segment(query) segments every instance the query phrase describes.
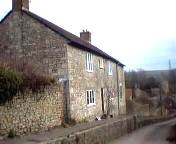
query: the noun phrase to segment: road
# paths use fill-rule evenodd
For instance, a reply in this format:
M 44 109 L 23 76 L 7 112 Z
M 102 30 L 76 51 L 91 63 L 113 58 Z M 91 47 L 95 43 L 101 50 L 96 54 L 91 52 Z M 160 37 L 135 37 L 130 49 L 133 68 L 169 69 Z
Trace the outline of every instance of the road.
M 165 122 L 160 123 L 148 126 L 147 126 L 136 131 L 130 134 L 126 135 L 122 137 L 117 140 L 111 142 L 108 144 L 171 144 L 166 140 L 169 136 L 170 131 L 173 126 L 176 125 L 176 118 Z M 172 144 L 174 144 L 173 142 Z

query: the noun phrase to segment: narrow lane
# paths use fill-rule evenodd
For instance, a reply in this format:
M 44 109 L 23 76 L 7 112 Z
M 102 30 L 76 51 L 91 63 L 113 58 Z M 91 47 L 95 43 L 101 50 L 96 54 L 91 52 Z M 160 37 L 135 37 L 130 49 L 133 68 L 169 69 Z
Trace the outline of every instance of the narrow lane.
M 169 136 L 169 133 L 171 129 L 175 124 L 176 126 L 176 118 L 165 122 L 160 123 L 148 126 L 147 126 L 132 133 L 124 136 L 116 140 L 109 143 L 110 144 L 171 144 L 166 140 Z M 171 143 L 173 144 L 175 143 Z

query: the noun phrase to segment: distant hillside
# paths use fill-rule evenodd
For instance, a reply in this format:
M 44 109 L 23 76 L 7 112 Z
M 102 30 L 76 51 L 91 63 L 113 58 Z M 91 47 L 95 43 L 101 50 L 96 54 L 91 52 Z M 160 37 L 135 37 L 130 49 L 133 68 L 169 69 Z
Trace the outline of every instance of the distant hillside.
M 152 76 L 157 78 L 158 77 L 167 76 L 169 71 L 167 70 L 154 70 L 150 71 L 145 71 L 145 74 L 148 76 Z
M 163 78 L 163 80 L 168 76 L 168 72 L 170 71 L 166 70 L 152 70 L 150 71 L 144 71 L 145 75 L 148 77 L 154 77 L 154 78 L 162 80 Z M 127 74 L 129 73 L 128 71 Z

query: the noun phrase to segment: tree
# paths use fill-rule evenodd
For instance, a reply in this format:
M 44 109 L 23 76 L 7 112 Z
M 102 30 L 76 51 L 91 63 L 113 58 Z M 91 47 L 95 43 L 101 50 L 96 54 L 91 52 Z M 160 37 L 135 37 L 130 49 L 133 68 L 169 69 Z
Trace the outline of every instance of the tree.
M 136 86 L 138 82 L 137 72 L 135 71 L 131 71 L 129 72 L 125 72 L 125 80 L 126 88 L 133 88 L 131 89 L 135 88 L 135 84 Z
M 176 69 L 170 69 L 169 72 L 168 76 L 169 88 L 169 92 L 171 95 L 176 93 Z

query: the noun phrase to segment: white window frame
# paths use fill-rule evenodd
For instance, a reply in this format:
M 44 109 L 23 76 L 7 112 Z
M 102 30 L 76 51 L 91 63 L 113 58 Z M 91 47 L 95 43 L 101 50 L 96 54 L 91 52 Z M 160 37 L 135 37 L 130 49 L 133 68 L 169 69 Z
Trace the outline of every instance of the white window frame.
M 87 106 L 91 106 L 96 105 L 96 95 L 95 90 L 86 90 L 86 100 Z
M 103 59 L 99 59 L 99 68 L 102 69 L 104 68 L 104 63 Z
M 94 68 L 93 61 L 93 54 L 88 52 L 86 54 L 86 68 L 87 72 L 93 72 Z
M 112 63 L 110 61 L 108 64 L 108 74 L 110 75 L 114 74 L 113 73 Z

